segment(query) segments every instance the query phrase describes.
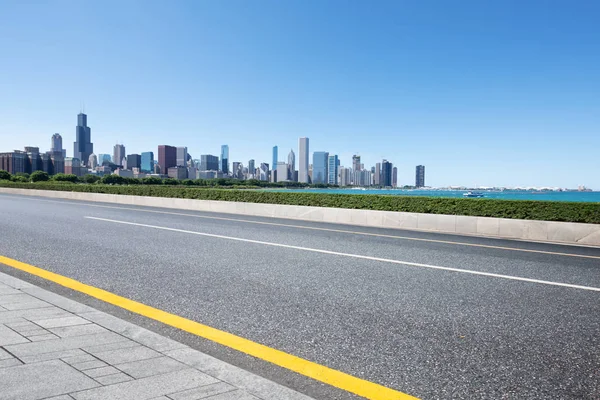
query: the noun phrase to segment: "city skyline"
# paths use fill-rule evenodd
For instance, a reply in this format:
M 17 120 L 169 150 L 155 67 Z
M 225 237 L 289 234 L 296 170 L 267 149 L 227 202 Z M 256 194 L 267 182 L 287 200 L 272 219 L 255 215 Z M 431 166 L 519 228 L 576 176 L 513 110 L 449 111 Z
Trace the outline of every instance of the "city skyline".
M 196 163 L 194 169 L 202 172 L 201 166 L 206 165 L 206 156 L 212 157 L 218 164 L 210 164 L 214 171 L 222 172 L 225 168 L 228 176 L 238 179 L 261 179 L 261 171 L 267 164 L 270 171 L 277 171 L 278 163 L 286 166 L 286 179 L 277 177 L 275 181 L 289 180 L 304 183 L 325 183 L 343 186 L 365 186 L 398 187 L 407 186 L 441 188 L 447 187 L 532 188 L 590 189 L 590 186 L 583 185 L 573 186 L 534 186 L 530 185 L 516 186 L 488 185 L 484 186 L 455 185 L 437 186 L 425 184 L 425 165 L 417 165 L 413 181 L 399 181 L 397 166 L 385 159 L 370 168 L 362 163 L 360 154 L 353 154 L 348 167 L 342 163 L 338 155 L 320 151 L 309 152 L 308 145 L 310 138 L 301 136 L 298 140 L 298 153 L 305 153 L 308 159 L 306 165 L 309 175 L 310 182 L 300 181 L 300 165 L 296 170 L 296 155 L 292 147 L 286 161 L 277 161 L 274 167 L 263 161 L 259 163 L 260 167 L 256 168 L 255 161 L 252 157 L 244 167 L 244 161 L 231 161 L 229 157 L 229 144 L 220 145 L 222 158 L 225 154 L 225 159 L 209 154 L 200 154 L 193 158 Z M 99 165 L 108 160 L 116 164 L 115 158 L 123 154 L 122 165 L 124 170 L 136 169 L 145 174 L 157 174 L 149 166 L 161 168 L 161 160 L 168 165 L 158 173 L 166 176 L 170 167 L 189 167 L 181 160 L 192 161 L 192 157 L 185 146 L 157 145 L 158 158 L 154 159 L 154 151 L 145 151 L 140 154 L 126 152 L 125 146 L 121 143 L 113 145 L 113 156 L 106 153 L 89 153 L 88 162 L 81 161 L 81 168 Z M 16 152 L 25 154 L 25 160 L 31 153 L 45 155 L 57 154 L 67 161 L 65 167 L 71 168 L 70 159 L 78 157 L 71 157 L 64 148 L 60 149 L 63 139 L 61 133 L 54 133 L 50 139 L 49 150 L 45 151 L 43 146 L 23 146 L 24 150 L 12 149 Z M 81 148 L 76 139 L 83 138 L 84 148 L 93 149 L 93 142 L 91 142 L 90 129 L 87 125 L 87 114 L 80 112 L 77 116 L 77 122 L 73 156 Z M 325 168 L 325 181 L 321 182 L 322 170 L 322 162 L 315 164 L 315 160 L 323 156 L 327 158 Z M 355 173 L 368 171 L 372 173 L 369 183 L 367 179 Z M 278 158 L 278 145 L 272 147 L 271 152 L 273 159 Z M 181 170 L 177 174 L 177 179 L 195 178 L 181 175 Z M 44 161 L 40 159 L 38 169 L 42 171 Z M 0 149 L 0 153 L 6 154 L 6 150 Z M 212 176 L 203 176 L 204 180 Z M 330 178 L 333 171 L 335 178 Z M 85 128 L 83 135 L 81 127 Z M 336 164 L 331 164 L 333 158 Z M 268 180 L 273 181 L 272 175 Z
M 228 7 L 221 3 L 185 2 L 167 5 L 156 3 L 145 6 L 142 15 L 135 3 L 117 5 L 3 3 L 0 14 L 0 42 L 8 63 L 3 64 L 0 129 L 3 152 L 48 143 L 49 136 L 58 131 L 69 154 L 75 141 L 72 114 L 83 101 L 89 114 L 95 153 L 110 153 L 115 143 L 123 143 L 132 154 L 156 149 L 154 144 L 170 143 L 174 146 L 187 146 L 191 155 L 219 154 L 219 145 L 230 144 L 230 160 L 267 162 L 274 144 L 280 146 L 281 159 L 300 137 L 310 137 L 310 150 L 336 153 L 347 168 L 354 153 L 368 166 L 389 158 L 398 169 L 398 183 L 413 182 L 415 165 L 427 165 L 428 185 L 575 187 L 579 185 L 600 189 L 600 136 L 598 52 L 590 51 L 600 38 L 594 16 L 600 12 L 600 4 L 559 1 L 549 8 L 537 0 L 518 5 L 518 14 L 507 3 L 469 2 L 460 4 L 383 2 L 346 7 L 340 0 L 319 4 L 294 0 L 262 7 Z M 80 49 L 90 59 L 84 65 L 70 61 L 73 49 Z
M 126 177 L 145 177 L 151 175 L 180 179 L 200 179 L 228 177 L 241 180 L 256 179 L 278 182 L 290 181 L 306 184 L 312 183 L 313 167 L 310 163 L 308 137 L 300 137 L 298 141 L 299 165 L 296 170 L 296 155 L 293 148 L 288 154 L 287 163 L 278 161 L 278 146 L 273 146 L 272 151 L 273 171 L 269 172 L 268 164 L 262 162 L 257 169 L 254 159 L 249 159 L 246 168 L 241 161 L 233 161 L 230 170 L 229 159 L 229 145 L 225 144 L 221 145 L 221 160 L 216 156 L 208 154 L 201 154 L 199 159 L 193 157 L 185 146 L 158 145 L 157 150 L 158 158 L 155 164 L 154 151 L 128 154 L 123 143 L 118 143 L 113 146 L 113 157 L 106 153 L 94 154 L 90 128 L 87 125 L 87 114 L 80 112 L 77 116 L 77 124 L 72 157 L 65 157 L 66 150 L 62 148 L 62 136 L 58 133 L 52 134 L 49 151 L 40 153 L 39 146 L 25 146 L 23 151 L 17 150 L 0 153 L 0 167 L 13 174 L 41 171 L 51 174 L 66 173 L 83 176 L 89 173 L 101 176 L 114 173 Z M 383 159 L 384 169 L 380 172 L 378 162 L 375 177 L 373 176 L 374 168 L 365 169 L 358 155 L 353 155 L 352 160 L 353 169 L 342 167 L 337 155 L 329 156 L 327 160 L 319 160 L 330 153 L 314 152 L 316 183 L 343 186 L 367 186 L 380 185 L 384 187 L 397 187 L 397 168 L 393 167 L 392 179 L 392 164 Z M 108 161 L 112 166 L 103 164 Z

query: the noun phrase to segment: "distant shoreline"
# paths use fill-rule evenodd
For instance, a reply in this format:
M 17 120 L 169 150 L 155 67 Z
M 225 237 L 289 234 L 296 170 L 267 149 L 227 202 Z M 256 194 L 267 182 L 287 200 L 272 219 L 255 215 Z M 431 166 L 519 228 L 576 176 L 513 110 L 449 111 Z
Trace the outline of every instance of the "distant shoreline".
M 506 189 L 502 190 L 484 189 L 462 189 L 458 190 L 450 189 L 391 189 L 325 188 L 262 188 L 256 190 L 277 192 L 286 191 L 302 192 L 309 193 L 338 194 L 346 194 L 365 195 L 369 194 L 401 196 L 418 196 L 448 198 L 464 198 L 463 194 L 469 191 L 475 191 L 482 192 L 485 198 L 494 199 L 517 200 L 553 201 L 576 202 L 600 202 L 600 191 L 579 191 L 575 190 L 563 191 L 537 190 L 524 190 Z

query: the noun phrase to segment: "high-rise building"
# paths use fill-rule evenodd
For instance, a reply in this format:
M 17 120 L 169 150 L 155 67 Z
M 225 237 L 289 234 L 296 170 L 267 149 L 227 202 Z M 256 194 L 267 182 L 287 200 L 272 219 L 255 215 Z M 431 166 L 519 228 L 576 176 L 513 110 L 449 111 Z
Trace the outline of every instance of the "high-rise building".
M 168 177 L 171 178 L 180 180 L 187 179 L 188 177 L 188 172 L 186 167 L 184 166 L 173 166 L 168 168 L 167 173 Z
M 67 174 L 72 174 L 78 176 L 82 176 L 85 174 L 85 170 L 86 169 L 81 166 L 81 161 L 77 158 L 67 157 L 64 161 L 64 173 Z
M 66 157 L 66 151 L 67 150 L 63 149 L 62 138 L 60 134 L 56 133 L 52 136 L 51 141 L 51 147 L 50 152 L 55 153 L 55 152 L 59 152 L 62 154 L 63 158 Z
M 219 159 L 217 156 L 205 154 L 200 156 L 200 163 L 199 170 L 202 171 L 219 171 Z
M 60 173 L 64 173 L 64 159 L 63 154 L 64 148 L 63 151 L 57 151 L 53 152 L 51 151 L 41 154 L 42 170 L 50 175 Z
M 112 162 L 116 165 L 121 165 L 122 160 L 126 157 L 126 153 L 125 152 L 126 150 L 124 145 L 120 144 L 115 144 L 114 148 L 113 149 L 113 155 Z
M 392 172 L 392 187 L 396 188 L 398 184 L 397 181 L 397 175 L 398 171 L 397 167 L 393 167 Z
M 243 164 L 240 162 L 233 162 L 232 165 L 232 171 L 231 171 L 234 178 L 242 180 L 243 178 Z
M 392 163 L 391 163 L 384 159 L 381 164 L 381 178 L 380 185 L 384 187 L 391 187 L 392 185 Z
M 312 184 L 328 184 L 328 163 L 329 153 L 327 152 L 318 151 L 313 153 L 313 161 Z
M 372 182 L 372 175 L 373 175 L 371 171 L 363 169 L 361 172 L 361 179 L 360 177 L 361 182 L 361 186 L 371 186 Z
M 305 137 L 301 137 L 299 140 L 299 158 L 298 177 L 298 181 L 304 183 L 309 183 L 309 138 Z
M 111 157 L 109 154 L 105 154 L 101 153 L 102 154 L 98 154 L 98 162 L 99 166 L 103 165 L 104 162 L 111 162 Z
M 262 181 L 268 181 L 269 179 L 269 164 L 265 163 L 262 163 L 261 162 L 259 171 L 260 171 L 258 179 Z
M 352 173 L 352 184 L 355 186 L 364 186 L 364 184 L 362 181 L 362 171 L 358 170 L 353 170 Z
M 351 180 L 350 178 L 351 174 L 351 170 L 348 168 L 340 168 L 339 171 L 340 176 L 339 183 L 340 186 L 346 186 L 350 185 Z
M 421 165 L 417 165 L 419 166 L 416 166 L 415 187 L 419 188 L 425 186 L 425 166 Z
M 294 180 L 295 170 L 295 154 L 291 148 L 289 155 L 288 153 L 288 175 L 287 180 L 293 181 Z
M 179 166 L 186 166 L 188 157 L 187 147 L 177 147 L 176 150 L 176 165 Z
M 360 171 L 362 169 L 361 166 L 361 157 L 358 155 L 353 155 L 352 160 L 352 168 L 356 173 L 356 171 Z
M 151 173 L 153 172 L 154 162 L 154 154 L 151 150 L 150 152 L 142 152 L 141 155 L 141 166 L 140 168 L 143 173 Z
M 339 184 L 338 183 L 338 160 L 339 160 L 337 155 L 330 155 L 328 158 L 328 184 L 333 185 Z
M 272 149 L 272 162 L 271 181 L 273 182 L 277 182 L 277 174 L 278 154 L 278 146 L 274 146 Z
M 374 184 L 375 186 L 379 186 L 382 185 L 381 182 L 381 163 L 376 163 L 375 170 L 374 180 Z
M 21 173 L 19 172 L 26 173 L 27 156 L 27 152 L 21 151 L 16 150 L 12 152 L 0 153 L 0 170 L 4 170 L 12 174 Z
M 76 139 L 74 143 L 74 158 L 76 158 L 82 162 L 88 162 L 90 156 L 93 152 L 93 144 L 91 141 L 91 129 L 87 125 L 87 115 L 83 113 L 78 113 L 78 122 L 76 128 Z
M 249 179 L 253 179 L 254 178 L 255 170 L 255 161 L 254 159 L 250 159 L 248 162 L 248 171 Z
M 289 168 L 287 163 L 283 162 L 277 162 L 276 175 L 276 182 L 288 181 L 288 176 Z
M 229 158 L 229 146 L 227 145 L 222 145 L 221 148 L 220 166 L 219 170 L 226 176 L 229 172 L 228 164 Z
M 167 145 L 159 145 L 158 148 L 158 163 L 160 167 L 162 174 L 167 175 L 170 167 L 175 167 L 177 162 L 176 155 L 176 147 L 171 146 Z M 177 175 L 178 173 L 176 170 L 175 174 Z
M 134 169 L 132 168 L 136 168 L 140 169 L 141 167 L 141 155 L 137 154 L 129 154 L 131 155 L 127 155 L 127 169 L 132 170 Z
M 30 173 L 34 172 L 38 170 L 42 170 L 42 162 L 40 154 L 38 147 L 28 146 L 23 149 L 27 155 L 25 168 L 25 172 Z
M 87 166 L 91 169 L 95 169 L 98 165 L 98 161 L 97 157 L 93 152 L 89 157 Z

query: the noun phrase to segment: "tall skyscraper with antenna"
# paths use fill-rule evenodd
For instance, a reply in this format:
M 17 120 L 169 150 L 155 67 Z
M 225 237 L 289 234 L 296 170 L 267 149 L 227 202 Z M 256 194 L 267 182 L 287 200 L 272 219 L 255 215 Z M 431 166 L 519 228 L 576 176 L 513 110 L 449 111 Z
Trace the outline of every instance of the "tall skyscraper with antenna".
M 76 128 L 76 139 L 74 143 L 74 153 L 73 157 L 79 159 L 82 163 L 87 164 L 90 156 L 93 152 L 93 144 L 91 141 L 91 129 L 87 125 L 87 115 L 82 112 L 78 114 L 78 122 Z

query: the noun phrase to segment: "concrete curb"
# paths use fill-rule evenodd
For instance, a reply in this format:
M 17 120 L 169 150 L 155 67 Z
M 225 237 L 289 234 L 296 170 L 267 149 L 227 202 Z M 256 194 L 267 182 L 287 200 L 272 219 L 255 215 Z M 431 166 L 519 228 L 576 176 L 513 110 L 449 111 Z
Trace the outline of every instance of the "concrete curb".
M 600 246 L 600 224 L 592 224 L 546 221 L 541 221 L 480 217 L 364 210 L 269 204 L 248 203 L 153 197 L 94 193 L 70 192 L 27 189 L 0 188 L 1 193 L 118 204 L 212 212 L 309 221 L 384 228 L 414 230 L 486 237 L 593 246 Z

